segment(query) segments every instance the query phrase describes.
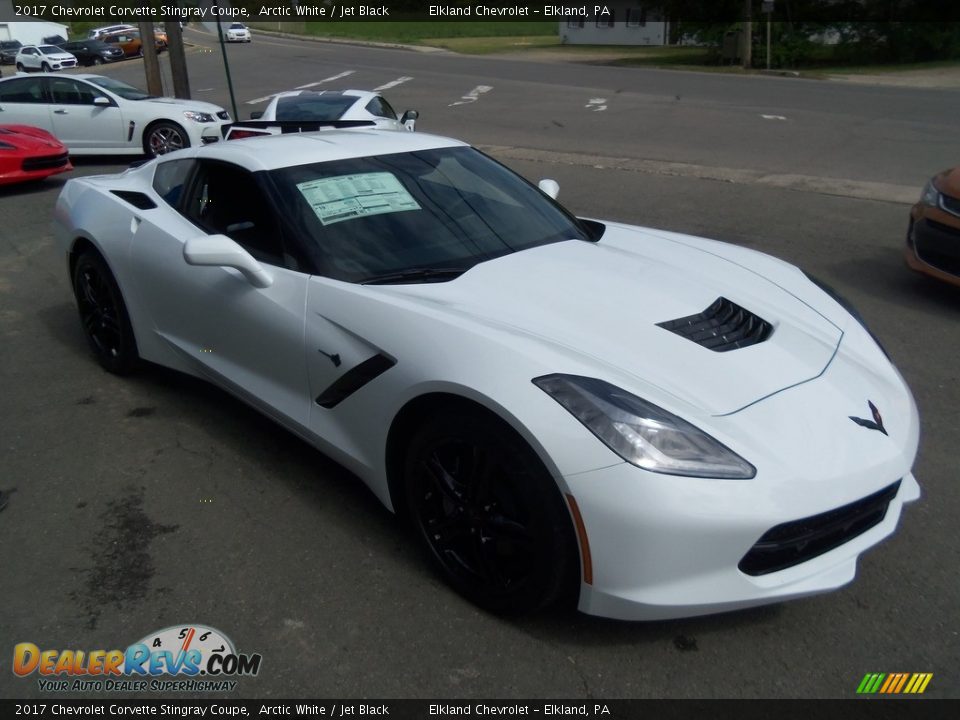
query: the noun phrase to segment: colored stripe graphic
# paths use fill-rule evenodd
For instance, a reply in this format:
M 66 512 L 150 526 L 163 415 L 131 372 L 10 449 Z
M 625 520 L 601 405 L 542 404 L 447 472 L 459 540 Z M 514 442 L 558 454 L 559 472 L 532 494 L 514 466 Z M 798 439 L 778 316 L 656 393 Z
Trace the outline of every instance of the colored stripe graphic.
M 857 694 L 922 694 L 932 679 L 933 673 L 866 673 L 857 688 Z

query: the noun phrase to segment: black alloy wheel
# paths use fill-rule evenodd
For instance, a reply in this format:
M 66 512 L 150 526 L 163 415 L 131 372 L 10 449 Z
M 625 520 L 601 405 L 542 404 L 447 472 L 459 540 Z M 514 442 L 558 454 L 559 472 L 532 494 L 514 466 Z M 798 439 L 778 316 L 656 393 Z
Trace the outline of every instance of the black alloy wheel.
M 92 350 L 100 363 L 107 371 L 118 374 L 127 374 L 135 368 L 138 358 L 136 343 L 129 317 L 119 287 L 105 262 L 96 252 L 86 251 L 77 261 L 74 272 L 73 284 L 83 331 Z
M 509 428 L 496 419 L 482 413 L 457 413 L 436 417 L 424 425 L 411 441 L 405 464 L 406 506 L 414 527 L 445 579 L 460 593 L 479 606 L 494 612 L 517 614 L 533 611 L 553 602 L 579 578 L 576 548 L 570 517 L 556 485 L 532 450 Z

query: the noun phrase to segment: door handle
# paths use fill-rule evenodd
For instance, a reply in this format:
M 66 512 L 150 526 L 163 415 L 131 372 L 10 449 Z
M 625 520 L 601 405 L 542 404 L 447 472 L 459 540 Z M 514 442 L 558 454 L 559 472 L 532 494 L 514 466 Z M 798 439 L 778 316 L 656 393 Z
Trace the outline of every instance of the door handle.
M 64 109 L 58 109 L 54 111 L 55 114 L 59 114 L 64 115 L 68 114 L 68 111 Z

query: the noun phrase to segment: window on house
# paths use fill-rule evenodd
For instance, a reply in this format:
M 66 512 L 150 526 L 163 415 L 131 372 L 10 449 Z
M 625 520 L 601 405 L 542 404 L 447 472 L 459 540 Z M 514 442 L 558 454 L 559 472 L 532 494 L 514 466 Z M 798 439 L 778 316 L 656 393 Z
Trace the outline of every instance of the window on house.
M 638 7 L 636 8 L 627 9 L 626 26 L 629 27 L 646 27 L 646 8 Z
M 583 28 L 585 24 L 584 20 L 576 20 L 572 19 L 567 21 L 567 28 Z
M 615 23 L 615 11 L 611 10 L 610 9 L 609 13 L 597 18 L 596 25 L 599 28 L 613 28 Z

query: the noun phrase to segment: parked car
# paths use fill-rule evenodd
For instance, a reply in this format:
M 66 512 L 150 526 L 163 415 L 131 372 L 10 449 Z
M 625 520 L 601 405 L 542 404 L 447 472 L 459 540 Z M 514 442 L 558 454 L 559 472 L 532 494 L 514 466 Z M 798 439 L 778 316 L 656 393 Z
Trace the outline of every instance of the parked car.
M 40 70 L 47 72 L 76 67 L 78 58 L 56 46 L 48 45 L 21 47 L 16 56 L 15 62 L 18 72 L 24 72 L 30 70 Z
M 93 39 L 99 39 L 104 35 L 124 31 L 136 31 L 138 27 L 128 24 L 117 24 L 113 25 L 95 28 L 90 30 L 88 34 L 88 38 Z
M 142 57 L 143 53 L 141 34 L 137 31 L 119 31 L 119 32 L 108 34 L 103 34 L 100 38 L 104 43 L 119 47 L 123 52 L 125 57 Z M 165 39 L 155 38 L 155 46 L 158 52 L 161 52 L 167 48 L 167 44 Z
M 124 59 L 123 50 L 118 46 L 105 43 L 99 40 L 87 39 L 67 42 L 60 46 L 64 50 L 76 56 L 79 64 L 87 66 L 96 65 L 113 62 Z
M 227 139 L 238 139 L 280 133 L 279 128 L 266 125 L 267 121 L 297 122 L 312 123 L 340 120 L 349 121 L 368 121 L 381 130 L 413 131 L 419 114 L 416 110 L 406 110 L 400 118 L 388 102 L 380 93 L 358 90 L 328 91 L 296 90 L 280 93 L 273 97 L 263 112 L 252 112 L 250 117 L 258 123 L 241 123 L 228 131 Z
M 21 42 L 17 40 L 5 40 L 0 42 L 0 64 L 6 64 L 10 65 L 15 64 L 16 56 L 22 46 Z
M 216 383 L 313 443 L 357 474 L 386 506 L 403 513 L 439 574 L 468 599 L 495 612 L 532 611 L 571 591 L 585 613 L 625 619 L 656 619 L 726 611 L 830 591 L 853 580 L 858 557 L 894 532 L 905 504 L 921 495 L 912 471 L 920 436 L 917 409 L 907 385 L 861 321 L 836 294 L 791 265 L 750 249 L 675 233 L 575 217 L 555 201 L 559 186 L 549 179 L 535 187 L 496 161 L 456 140 L 418 133 L 355 129 L 254 138 L 171 154 L 121 174 L 70 179 L 56 202 L 54 234 L 92 353 L 108 372 L 129 373 L 142 358 Z
M 150 96 L 146 92 L 110 77 L 86 74 L 63 76 L 14 76 L 0 79 L 0 104 L 3 120 L 40 127 L 54 134 L 69 147 L 71 154 L 140 154 L 157 155 L 181 148 L 219 141 L 222 136 L 222 127 L 230 121 L 229 113 L 219 106 L 199 101 Z
M 231 23 L 224 33 L 224 39 L 228 42 L 252 42 L 252 35 L 250 31 L 243 23 L 235 22 L 236 23 Z
M 905 256 L 908 266 L 919 272 L 943 281 L 960 286 L 960 166 L 942 172 L 932 178 L 923 189 L 920 199 L 911 209 L 906 244 Z
M 55 137 L 43 129 L 22 125 L 0 124 L 0 185 L 4 185 L 42 179 L 51 175 L 72 170 L 67 147 Z

